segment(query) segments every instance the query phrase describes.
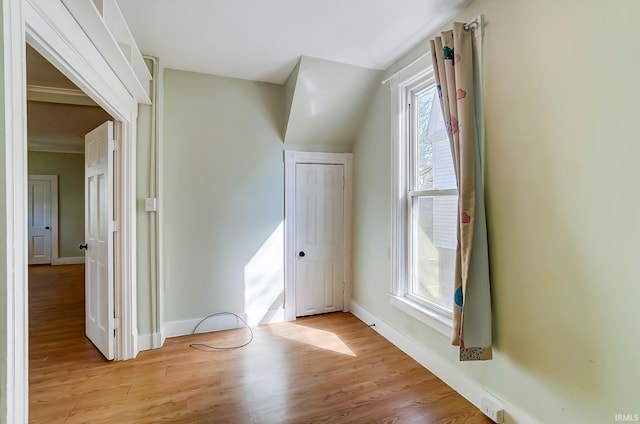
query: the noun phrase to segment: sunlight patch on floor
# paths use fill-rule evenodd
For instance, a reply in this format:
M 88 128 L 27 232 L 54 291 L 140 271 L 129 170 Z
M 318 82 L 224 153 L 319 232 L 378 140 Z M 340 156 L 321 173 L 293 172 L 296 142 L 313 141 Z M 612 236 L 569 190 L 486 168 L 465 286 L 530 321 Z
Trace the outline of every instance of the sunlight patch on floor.
M 355 357 L 357 355 L 334 333 L 324 330 L 312 328 L 292 323 L 284 323 L 270 326 L 270 331 L 276 335 L 297 342 L 302 343 L 326 350 Z

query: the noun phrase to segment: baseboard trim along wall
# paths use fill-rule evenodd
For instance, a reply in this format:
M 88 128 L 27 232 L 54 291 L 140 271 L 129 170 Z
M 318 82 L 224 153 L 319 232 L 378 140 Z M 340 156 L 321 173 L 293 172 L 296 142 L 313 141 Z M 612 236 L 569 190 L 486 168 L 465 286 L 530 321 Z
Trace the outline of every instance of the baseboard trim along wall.
M 141 351 L 155 349 L 162 347 L 164 341 L 160 333 L 155 333 L 151 334 L 138 335 L 138 350 Z
M 481 398 L 487 398 L 504 409 L 504 424 L 539 424 L 526 414 L 492 394 L 470 379 L 430 349 L 418 344 L 411 339 L 372 314 L 356 302 L 351 301 L 351 313 L 368 325 L 375 323 L 373 329 L 424 367 L 481 410 Z
M 258 310 L 247 311 L 247 321 L 249 325 L 260 325 L 277 323 L 285 321 L 284 309 L 282 306 L 281 308 Z
M 227 330 L 244 327 L 244 324 L 237 318 L 233 315 L 226 315 L 221 315 L 213 316 L 201 323 L 198 329 L 198 333 L 202 333 Z M 195 319 L 179 321 L 167 322 L 165 326 L 165 333 L 164 338 L 183 336 L 192 334 L 196 326 L 205 317 Z M 243 320 L 247 320 L 247 314 L 238 314 Z
M 52 258 L 51 263 L 51 265 L 63 265 L 80 264 L 84 264 L 85 262 L 85 257 L 83 256 L 79 256 L 77 257 L 68 257 Z
M 284 321 L 284 308 L 253 311 L 237 314 L 250 326 L 276 323 Z M 198 332 L 207 332 L 220 331 L 245 327 L 244 323 L 231 314 L 212 316 L 200 325 Z M 195 327 L 204 317 L 201 318 L 188 320 L 167 322 L 162 328 L 162 332 L 160 336 L 161 346 L 166 338 L 182 336 L 192 334 Z

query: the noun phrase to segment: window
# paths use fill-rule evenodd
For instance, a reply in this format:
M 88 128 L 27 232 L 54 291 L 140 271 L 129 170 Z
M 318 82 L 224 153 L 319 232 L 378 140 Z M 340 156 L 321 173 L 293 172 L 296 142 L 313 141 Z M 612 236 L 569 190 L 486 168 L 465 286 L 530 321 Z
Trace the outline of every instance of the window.
M 395 147 L 393 156 L 395 175 L 394 189 L 393 268 L 394 269 L 391 302 L 406 312 L 446 334 L 450 334 L 452 314 L 454 275 L 457 241 L 457 216 L 458 194 L 451 149 L 432 71 L 424 71 L 426 67 L 423 62 L 422 72 L 412 74 L 408 68 L 403 74 L 410 76 L 392 82 Z

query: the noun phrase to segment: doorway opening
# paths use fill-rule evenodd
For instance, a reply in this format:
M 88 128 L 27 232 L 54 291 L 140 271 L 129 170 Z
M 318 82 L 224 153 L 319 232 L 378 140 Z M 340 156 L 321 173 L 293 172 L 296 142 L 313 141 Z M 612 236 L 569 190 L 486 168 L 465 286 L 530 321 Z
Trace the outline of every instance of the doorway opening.
M 87 206 L 91 196 L 85 195 L 85 189 L 92 184 L 85 184 L 86 150 L 85 135 L 104 122 L 110 122 L 110 134 L 120 141 L 128 134 L 130 138 L 134 127 L 130 121 L 119 121 L 98 102 L 89 97 L 65 72 L 65 67 L 52 66 L 53 52 L 46 46 L 28 43 L 26 48 L 27 88 L 27 122 L 28 172 L 32 174 L 58 174 L 58 240 L 57 247 L 63 258 L 62 263 L 84 263 L 86 246 L 85 216 L 90 216 Z M 109 233 L 109 245 L 105 250 L 110 259 L 106 267 L 102 267 L 103 273 L 89 274 L 100 277 L 99 286 L 108 289 L 87 291 L 85 305 L 107 304 L 100 327 L 102 334 L 108 341 L 108 349 L 104 349 L 105 343 L 95 343 L 95 332 L 90 331 L 91 313 L 86 316 L 87 334 L 108 359 L 129 359 L 137 355 L 137 329 L 135 323 L 135 296 L 130 294 L 135 290 L 135 280 L 123 278 L 123 274 L 133 272 L 131 262 L 126 260 L 132 256 L 132 228 L 127 223 L 127 203 L 125 185 L 126 172 L 132 172 L 124 161 L 124 153 L 135 149 L 129 144 L 126 149 L 116 149 L 121 145 L 110 136 L 103 144 L 108 146 L 111 165 L 103 198 L 105 213 L 100 214 L 108 219 L 105 227 Z M 86 278 L 87 287 L 94 287 L 95 278 Z M 119 223 L 124 228 L 121 233 L 111 232 L 119 229 Z M 70 256 L 64 256 L 64 251 L 72 252 Z M 85 308 L 89 311 L 97 308 Z
M 3 3 L 5 83 L 4 99 L 5 159 L 6 212 L 3 216 L 6 226 L 6 260 L 1 267 L 7 271 L 6 297 L 3 301 L 7 317 L 5 338 L 7 372 L 3 383 L 5 414 L 16 422 L 26 422 L 28 415 L 28 338 L 27 317 L 28 313 L 27 266 L 27 165 L 25 43 L 29 44 L 115 119 L 116 134 L 121 136 L 114 175 L 116 192 L 114 209 L 119 221 L 119 229 L 114 238 L 115 273 L 115 312 L 119 318 L 119 327 L 116 331 L 115 359 L 121 360 L 133 358 L 138 354 L 136 268 L 135 254 L 136 184 L 136 130 L 138 102 L 149 103 L 150 99 L 144 89 L 136 90 L 135 83 L 142 81 L 134 72 L 125 68 L 116 72 L 62 2 L 43 2 L 13 0 Z M 118 75 L 126 75 L 132 78 L 124 82 Z
M 49 266 L 40 267 L 36 270 L 30 267 L 28 271 L 30 290 L 29 309 L 36 307 L 41 315 L 48 313 L 56 317 L 56 310 L 69 307 L 56 296 L 50 296 L 51 301 L 44 305 L 38 301 L 47 290 L 44 280 L 51 276 L 50 284 L 66 286 L 61 280 L 61 276 L 67 276 L 71 282 L 78 282 L 77 272 L 81 269 L 83 286 L 75 290 L 76 295 L 80 293 L 88 306 L 97 304 L 114 305 L 113 269 L 109 270 L 110 277 L 105 280 L 110 286 L 107 291 L 91 290 L 85 292 L 85 286 L 84 269 L 87 236 L 85 219 L 88 211 L 87 202 L 93 195 L 86 196 L 85 172 L 85 135 L 104 122 L 114 119 L 92 100 L 34 49 L 27 44 L 26 50 L 27 104 L 27 165 L 29 177 L 28 190 L 28 260 L 30 265 L 81 265 L 62 270 Z M 107 343 L 108 348 L 94 340 L 92 315 L 75 317 L 82 321 L 82 326 L 107 359 L 113 359 L 113 339 Z M 113 211 L 114 195 L 104 196 L 106 210 Z M 75 336 L 85 340 L 85 331 Z M 111 321 L 114 317 L 112 311 L 107 316 Z M 31 349 L 34 342 L 38 337 L 30 339 Z

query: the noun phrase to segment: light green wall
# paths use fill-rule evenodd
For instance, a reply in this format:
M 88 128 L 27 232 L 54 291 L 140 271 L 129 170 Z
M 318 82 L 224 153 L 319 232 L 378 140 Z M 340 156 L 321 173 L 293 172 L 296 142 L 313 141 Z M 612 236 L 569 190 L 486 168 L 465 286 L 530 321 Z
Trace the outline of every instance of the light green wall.
M 6 180 L 6 151 L 5 122 L 9 117 L 10 111 L 6 110 L 5 105 L 7 92 L 5 94 L 5 76 L 4 72 L 5 66 L 5 38 L 5 31 L 0 31 L 0 139 L 0 174 L 1 178 L 0 189 L 0 309 L 3 313 L 0 313 L 0 424 L 6 423 L 7 405 L 5 391 L 9 389 L 7 385 L 7 338 L 8 338 L 6 309 L 7 301 L 7 253 L 6 249 L 7 237 L 7 210 L 6 197 L 7 193 Z M 4 27 L 3 6 L 0 10 L 0 21 Z
M 138 110 L 136 158 L 136 211 L 137 299 L 137 321 L 139 336 L 143 336 L 160 332 L 160 320 L 161 310 L 156 308 L 160 294 L 158 290 L 157 256 L 159 238 L 157 228 L 158 212 L 146 212 L 145 207 L 145 198 L 158 198 L 158 169 L 157 164 L 158 144 L 157 123 L 153 118 L 157 107 L 161 107 L 161 91 L 162 83 L 151 60 L 145 60 L 155 81 L 152 85 L 152 99 L 153 105 L 139 105 Z
M 619 0 L 614 2 L 578 1 L 475 0 L 455 21 L 467 21 L 481 13 L 486 16 L 485 71 L 487 202 L 494 316 L 495 358 L 491 362 L 459 364 L 447 338 L 414 320 L 388 304 L 390 239 L 389 88 L 380 87 L 354 149 L 354 238 L 354 300 L 420 344 L 428 347 L 481 386 L 543 423 L 610 423 L 616 413 L 640 413 L 640 368 L 637 363 L 640 286 L 637 273 L 639 226 L 633 212 L 640 209 L 636 180 L 640 179 L 637 118 L 640 114 L 640 57 L 638 53 L 640 3 L 634 0 Z M 405 64 L 425 50 L 420 46 L 402 60 Z
M 163 214 L 164 244 L 163 266 L 166 303 L 164 313 L 168 322 L 199 318 L 213 312 L 240 312 L 263 311 L 281 306 L 283 290 L 283 270 L 282 233 L 284 190 L 282 129 L 284 104 L 283 86 L 165 69 L 164 84 L 163 196 L 161 207 Z
M 80 154 L 41 152 L 28 152 L 28 174 L 45 175 L 58 175 L 58 192 L 59 257 L 72 257 L 83 256 L 82 252 L 78 247 L 85 240 L 84 215 L 84 155 Z

